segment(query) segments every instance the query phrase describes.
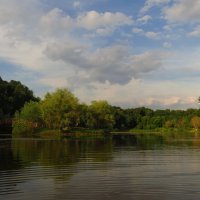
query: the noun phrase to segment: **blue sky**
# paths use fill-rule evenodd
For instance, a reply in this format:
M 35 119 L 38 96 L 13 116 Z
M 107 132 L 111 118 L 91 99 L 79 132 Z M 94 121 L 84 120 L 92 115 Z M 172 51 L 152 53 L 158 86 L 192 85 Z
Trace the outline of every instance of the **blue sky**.
M 106 0 L 86 0 L 82 1 L 74 0 L 20 0 L 20 5 L 17 0 L 0 0 L 0 75 L 7 80 L 18 80 L 27 85 L 38 95 L 42 97 L 48 91 L 52 91 L 59 87 L 67 87 L 83 102 L 89 103 L 93 99 L 107 99 L 111 104 L 126 107 L 146 106 L 152 108 L 158 108 L 185 109 L 191 107 L 198 107 L 197 99 L 200 94 L 199 90 L 200 80 L 200 0 L 194 0 Z

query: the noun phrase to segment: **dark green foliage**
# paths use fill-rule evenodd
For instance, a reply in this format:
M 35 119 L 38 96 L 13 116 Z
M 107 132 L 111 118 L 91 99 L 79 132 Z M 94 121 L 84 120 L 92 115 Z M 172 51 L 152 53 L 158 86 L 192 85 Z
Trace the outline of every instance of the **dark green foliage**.
M 38 101 L 39 99 L 34 97 L 33 92 L 30 90 L 25 86 L 19 82 L 17 81 L 12 80 L 9 82 L 2 80 L 0 76 L 0 117 L 3 118 L 8 117 L 12 117 L 16 111 L 21 109 L 24 106 L 25 102 L 34 101 Z
M 112 111 L 112 107 L 106 102 L 108 101 L 93 101 L 89 107 L 88 111 L 88 117 L 87 124 L 90 128 L 105 129 L 112 129 L 114 124 L 114 119 Z
M 113 112 L 113 115 L 115 123 L 114 124 L 114 128 L 117 129 L 122 129 L 122 130 L 127 128 L 127 122 L 126 115 L 124 111 L 124 110 L 119 107 L 114 107 L 112 108 Z

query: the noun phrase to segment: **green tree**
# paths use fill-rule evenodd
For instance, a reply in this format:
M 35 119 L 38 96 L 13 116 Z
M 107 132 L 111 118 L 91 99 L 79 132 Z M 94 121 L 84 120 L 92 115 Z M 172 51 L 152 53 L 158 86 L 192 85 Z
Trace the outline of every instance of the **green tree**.
M 46 126 L 51 129 L 61 129 L 66 128 L 70 126 L 70 119 L 76 120 L 74 119 L 75 117 L 78 104 L 78 99 L 67 89 L 57 89 L 55 92 L 51 93 L 47 93 L 44 99 L 41 103 L 42 117 L 44 121 Z
M 117 129 L 123 129 L 127 128 L 126 125 L 127 119 L 126 121 L 126 116 L 125 112 L 122 108 L 118 107 L 113 107 L 112 110 L 113 110 L 114 120 L 115 124 L 114 122 L 114 128 Z
M 88 111 L 88 106 L 85 104 L 79 104 L 77 108 L 76 114 L 77 118 L 75 119 L 77 119 L 76 122 L 76 126 L 81 127 L 82 127 L 86 128 L 87 126 L 87 120 L 89 109 Z
M 114 117 L 112 112 L 112 108 L 108 103 L 107 101 L 101 100 L 99 101 L 92 101 L 91 105 L 89 107 L 88 119 L 88 123 L 87 123 L 89 127 L 93 128 L 104 129 L 112 129 L 114 125 Z

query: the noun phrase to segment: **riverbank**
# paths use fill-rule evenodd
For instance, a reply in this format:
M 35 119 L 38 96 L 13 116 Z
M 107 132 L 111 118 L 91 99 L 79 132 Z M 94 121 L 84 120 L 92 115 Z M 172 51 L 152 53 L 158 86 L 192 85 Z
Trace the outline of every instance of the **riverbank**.
M 51 129 L 41 128 L 43 129 L 39 129 L 32 133 L 24 133 L 20 135 L 21 134 L 13 134 L 13 137 L 16 138 L 26 137 L 29 138 L 34 137 L 32 138 L 37 138 L 54 139 L 59 139 L 65 137 L 71 137 L 75 138 L 86 137 L 101 137 L 105 135 L 106 134 L 110 134 L 110 132 L 106 130 L 100 129 L 94 129 L 78 128 L 74 128 L 67 130 L 62 131 L 58 129 L 53 130 Z
M 67 138 L 71 138 L 92 137 L 101 137 L 113 135 L 138 135 L 143 134 L 141 135 L 147 134 L 145 135 L 151 134 L 165 136 L 169 136 L 177 134 L 180 135 L 188 134 L 188 133 L 192 135 L 195 134 L 199 135 L 200 134 L 200 130 L 193 129 L 173 128 L 167 129 L 167 128 L 147 129 L 140 129 L 120 130 L 111 130 L 95 129 L 77 128 L 73 128 L 68 130 L 62 131 L 58 130 L 40 129 L 33 133 L 29 133 L 21 135 L 13 135 L 13 137 L 18 137 L 16 138 L 25 137 L 31 138 L 30 137 L 37 138 L 54 139 Z

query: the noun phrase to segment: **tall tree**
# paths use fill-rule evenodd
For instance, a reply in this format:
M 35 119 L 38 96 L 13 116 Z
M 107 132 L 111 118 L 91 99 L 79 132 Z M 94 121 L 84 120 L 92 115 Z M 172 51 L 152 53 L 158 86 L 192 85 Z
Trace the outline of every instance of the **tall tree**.
M 41 103 L 42 117 L 47 127 L 53 129 L 62 129 L 70 126 L 70 118 L 75 118 L 75 112 L 77 108 L 78 104 L 78 99 L 67 89 L 57 89 L 55 92 L 51 93 L 47 93 L 44 99 Z

